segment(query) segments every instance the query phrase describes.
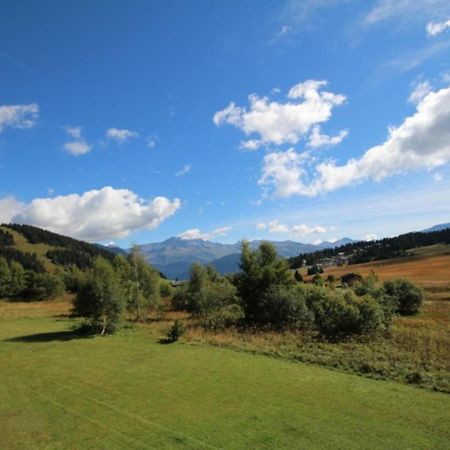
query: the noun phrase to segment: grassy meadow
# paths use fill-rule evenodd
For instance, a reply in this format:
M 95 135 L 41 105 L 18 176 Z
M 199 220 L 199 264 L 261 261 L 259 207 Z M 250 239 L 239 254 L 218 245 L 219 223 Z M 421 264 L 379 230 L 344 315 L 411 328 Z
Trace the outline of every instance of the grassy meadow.
M 448 395 L 387 381 L 377 381 L 320 367 L 254 354 L 184 341 L 169 345 L 159 344 L 160 326 L 138 325 L 125 329 L 117 335 L 104 337 L 82 337 L 72 331 L 76 321 L 67 318 L 67 301 L 26 304 L 0 302 L 0 432 L 2 449 L 45 448 L 58 449 L 205 448 L 316 448 L 441 449 L 447 446 L 450 439 L 449 419 L 450 399 Z
M 412 250 L 414 256 L 347 266 L 326 268 L 322 276 L 325 280 L 331 273 L 337 278 L 349 272 L 355 272 L 367 277 L 373 270 L 381 281 L 396 278 L 406 278 L 416 283 L 424 289 L 426 300 L 419 315 L 395 317 L 390 332 L 367 340 L 358 338 L 336 343 L 329 343 L 307 334 L 276 333 L 267 331 L 239 331 L 231 329 L 216 333 L 209 332 L 194 326 L 188 333 L 188 338 L 195 342 L 203 342 L 213 345 L 269 355 L 291 360 L 323 365 L 372 378 L 394 380 L 448 393 L 450 393 L 450 245 L 437 245 Z M 304 274 L 306 280 L 313 278 Z

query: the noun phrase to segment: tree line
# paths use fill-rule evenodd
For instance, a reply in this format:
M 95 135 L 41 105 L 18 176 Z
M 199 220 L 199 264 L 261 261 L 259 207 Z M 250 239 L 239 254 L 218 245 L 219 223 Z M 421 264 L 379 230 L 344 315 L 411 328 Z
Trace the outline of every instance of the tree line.
M 295 257 L 288 259 L 292 268 L 301 268 L 304 262 L 309 266 L 318 264 L 325 259 L 335 257 L 342 253 L 350 257 L 349 264 L 356 264 L 378 260 L 389 259 L 409 255 L 408 251 L 414 248 L 444 243 L 445 244 L 450 244 L 450 227 L 443 230 L 431 232 L 413 232 L 390 238 L 386 238 L 369 242 L 358 242 L 346 244 L 335 248 L 325 249 L 311 253 L 301 254 Z
M 198 264 L 192 266 L 190 280 L 173 298 L 173 308 L 189 311 L 204 328 L 220 329 L 232 326 L 255 327 L 265 329 L 300 331 L 308 331 L 330 340 L 337 340 L 353 335 L 368 335 L 388 329 L 395 314 L 414 314 L 418 311 L 423 300 L 423 293 L 418 287 L 406 280 L 394 280 L 380 285 L 373 274 L 366 279 L 360 279 L 352 286 L 347 285 L 339 286 L 333 279 L 325 286 L 323 282 L 311 283 L 304 283 L 290 269 L 287 261 L 278 257 L 272 244 L 264 243 L 256 250 L 251 250 L 248 243 L 243 242 L 240 265 L 241 272 L 232 276 L 222 277 L 211 267 L 204 267 Z

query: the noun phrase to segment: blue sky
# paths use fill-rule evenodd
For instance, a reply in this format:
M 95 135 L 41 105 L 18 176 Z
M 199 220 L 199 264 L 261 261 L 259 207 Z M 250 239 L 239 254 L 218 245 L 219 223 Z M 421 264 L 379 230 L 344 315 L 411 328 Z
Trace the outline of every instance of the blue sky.
M 6 1 L 1 2 L 0 22 L 0 220 L 25 222 L 91 241 L 115 242 L 121 245 L 158 241 L 174 236 L 232 242 L 244 238 L 315 242 L 347 236 L 357 239 L 389 236 L 450 220 L 450 21 L 449 0 L 358 0 L 144 1 Z

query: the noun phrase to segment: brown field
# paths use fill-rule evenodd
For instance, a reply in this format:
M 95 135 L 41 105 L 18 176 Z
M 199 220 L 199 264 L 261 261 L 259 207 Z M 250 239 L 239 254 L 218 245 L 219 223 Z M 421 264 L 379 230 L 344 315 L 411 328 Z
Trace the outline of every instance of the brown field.
M 373 270 L 381 281 L 397 278 L 404 278 L 409 279 L 424 288 L 429 300 L 450 300 L 450 246 L 438 245 L 414 250 L 414 256 L 373 262 L 368 263 L 326 268 L 324 276 L 332 275 L 339 277 L 349 272 L 356 272 L 366 277 Z

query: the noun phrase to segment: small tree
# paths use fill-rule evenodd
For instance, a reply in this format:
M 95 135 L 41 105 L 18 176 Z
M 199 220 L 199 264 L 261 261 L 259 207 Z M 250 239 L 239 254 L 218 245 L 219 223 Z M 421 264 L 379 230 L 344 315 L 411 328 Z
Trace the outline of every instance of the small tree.
M 183 324 L 180 320 L 176 319 L 173 324 L 171 328 L 169 330 L 167 334 L 167 338 L 171 343 L 178 341 L 178 340 L 185 332 L 185 328 Z
M 22 294 L 26 287 L 26 273 L 23 267 L 20 263 L 14 261 L 11 262 L 10 271 L 11 276 L 10 293 L 11 296 L 18 296 Z
M 10 295 L 11 273 L 10 269 L 6 260 L 4 257 L 0 257 L 0 298 L 2 297 L 6 297 Z
M 303 277 L 300 271 L 298 270 L 296 270 L 294 274 L 294 279 L 298 282 L 303 282 Z
M 418 312 L 423 302 L 424 298 L 423 291 L 417 286 L 408 280 L 400 279 L 394 279 L 396 280 L 386 281 L 383 286 L 386 293 L 397 306 L 396 310 L 401 315 L 412 315 Z
M 282 259 L 278 258 L 275 248 L 269 243 L 262 243 L 256 251 L 251 250 L 248 242 L 244 241 L 242 245 L 242 251 L 240 264 L 241 272 L 237 282 L 238 293 L 243 302 L 246 320 L 250 322 L 259 322 L 263 314 L 260 303 L 263 297 L 272 285 L 283 285 L 287 286 L 293 282 L 287 261 Z
M 123 292 L 120 285 L 118 277 L 110 263 L 101 257 L 97 257 L 94 261 L 92 271 L 82 285 L 75 299 L 74 308 L 74 312 L 78 315 L 87 319 L 95 332 L 99 332 L 100 334 L 113 333 L 117 328 L 123 316 L 124 308 L 124 303 Z

